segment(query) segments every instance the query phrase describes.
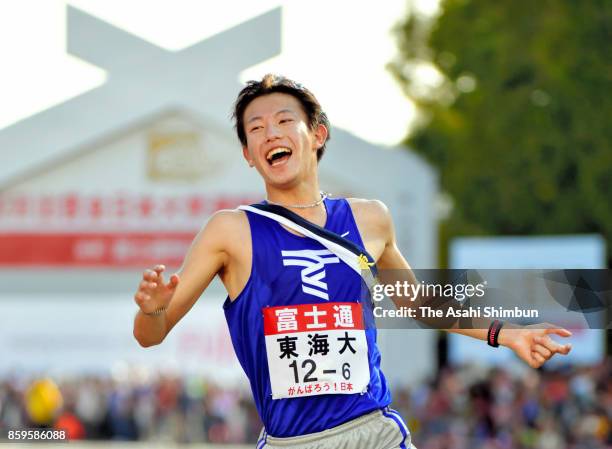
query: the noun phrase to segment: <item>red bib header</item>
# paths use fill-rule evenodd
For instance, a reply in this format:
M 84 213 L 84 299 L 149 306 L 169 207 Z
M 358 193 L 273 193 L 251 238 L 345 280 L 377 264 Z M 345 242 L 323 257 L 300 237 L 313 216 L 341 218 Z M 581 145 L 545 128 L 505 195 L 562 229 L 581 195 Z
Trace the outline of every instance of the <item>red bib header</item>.
M 293 305 L 275 307 L 267 307 L 262 309 L 264 321 L 264 335 L 270 335 L 301 332 L 307 332 L 351 329 L 360 330 L 364 329 L 361 303 L 337 302 Z

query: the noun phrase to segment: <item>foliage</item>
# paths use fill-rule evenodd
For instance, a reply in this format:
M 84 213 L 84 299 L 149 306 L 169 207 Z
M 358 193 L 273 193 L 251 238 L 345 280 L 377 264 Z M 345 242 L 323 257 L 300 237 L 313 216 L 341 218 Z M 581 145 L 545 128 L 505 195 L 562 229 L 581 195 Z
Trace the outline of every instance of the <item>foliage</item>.
M 442 188 L 451 195 L 454 205 L 453 212 L 443 227 L 449 236 L 468 234 L 514 234 L 600 233 L 606 238 L 610 256 L 612 237 L 612 31 L 612 3 L 608 0 L 555 0 L 529 1 L 450 0 L 442 2 L 440 15 L 433 19 L 412 14 L 396 29 L 401 55 L 389 65 L 407 94 L 416 102 L 424 119 L 405 142 L 440 170 Z M 431 63 L 442 75 L 442 82 L 429 86 L 418 75 Z

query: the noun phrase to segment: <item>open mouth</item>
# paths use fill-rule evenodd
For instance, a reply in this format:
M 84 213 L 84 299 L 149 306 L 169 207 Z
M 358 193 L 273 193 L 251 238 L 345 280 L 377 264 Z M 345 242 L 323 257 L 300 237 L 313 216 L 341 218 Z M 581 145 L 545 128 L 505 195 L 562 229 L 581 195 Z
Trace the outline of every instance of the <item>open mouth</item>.
M 266 158 L 268 162 L 272 166 L 279 165 L 287 161 L 290 157 L 292 153 L 291 149 L 284 147 L 275 148 L 267 153 Z

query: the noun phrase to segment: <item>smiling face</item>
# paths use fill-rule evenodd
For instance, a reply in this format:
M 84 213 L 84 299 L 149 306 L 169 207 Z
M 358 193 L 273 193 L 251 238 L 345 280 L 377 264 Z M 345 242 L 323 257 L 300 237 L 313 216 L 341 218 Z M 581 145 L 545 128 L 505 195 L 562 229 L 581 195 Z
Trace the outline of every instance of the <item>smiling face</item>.
M 327 136 L 327 130 L 324 125 L 319 125 L 313 130 L 309 128 L 306 115 L 299 101 L 291 95 L 282 93 L 272 93 L 258 97 L 248 104 L 244 112 L 244 130 L 246 137 L 246 145 L 243 149 L 244 156 L 251 166 L 255 167 L 268 185 L 276 187 L 290 187 L 299 182 L 307 180 L 309 176 L 316 176 L 317 162 L 317 149 L 323 145 Z

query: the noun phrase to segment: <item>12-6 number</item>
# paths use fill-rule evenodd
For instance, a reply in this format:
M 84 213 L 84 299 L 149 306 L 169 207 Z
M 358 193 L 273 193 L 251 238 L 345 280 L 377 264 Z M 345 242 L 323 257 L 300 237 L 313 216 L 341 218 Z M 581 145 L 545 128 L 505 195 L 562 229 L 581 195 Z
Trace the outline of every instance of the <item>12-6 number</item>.
M 318 381 L 318 377 L 313 377 L 312 375 L 316 369 L 316 364 L 314 360 L 310 359 L 307 359 L 302 362 L 301 367 L 308 370 L 302 379 L 304 383 L 310 382 L 314 382 Z M 294 361 L 288 366 L 293 369 L 295 383 L 300 383 L 298 369 L 297 361 Z M 345 362 L 342 366 L 342 375 L 346 380 L 350 380 L 350 364 Z

